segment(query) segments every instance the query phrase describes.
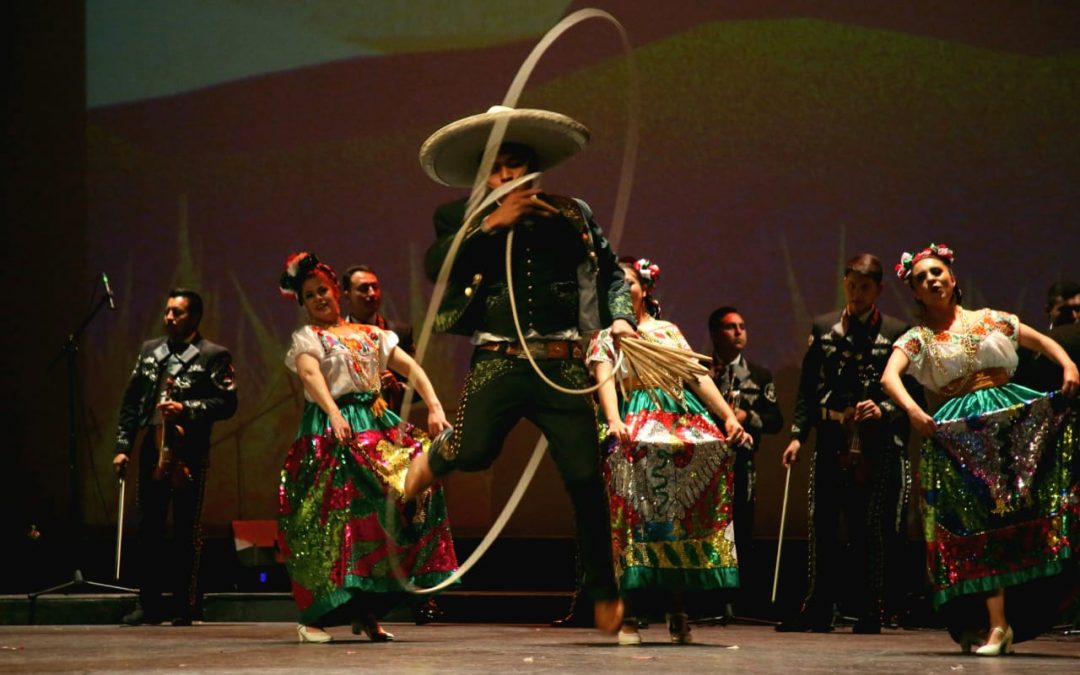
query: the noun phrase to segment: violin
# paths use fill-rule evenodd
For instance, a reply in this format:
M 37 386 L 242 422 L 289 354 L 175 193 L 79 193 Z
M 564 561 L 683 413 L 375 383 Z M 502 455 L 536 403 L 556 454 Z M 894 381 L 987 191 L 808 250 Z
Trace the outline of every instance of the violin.
M 158 451 L 158 460 L 152 475 L 154 480 L 161 480 L 170 479 L 174 485 L 178 487 L 192 480 L 190 469 L 183 460 L 183 444 L 185 429 L 179 424 L 162 418 L 162 423 L 155 428 L 155 444 Z M 175 382 L 174 378 L 170 376 L 165 381 L 158 403 L 168 402 L 172 400 L 172 393 Z

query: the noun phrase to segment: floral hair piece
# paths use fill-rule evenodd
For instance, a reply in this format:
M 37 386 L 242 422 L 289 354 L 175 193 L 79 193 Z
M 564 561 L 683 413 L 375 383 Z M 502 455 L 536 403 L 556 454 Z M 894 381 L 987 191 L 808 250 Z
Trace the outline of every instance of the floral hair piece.
M 660 274 L 660 267 L 646 258 L 635 260 L 632 266 L 639 276 L 642 286 L 646 292 L 650 292 L 654 290 L 659 280 Z
M 954 251 L 944 244 L 940 244 L 930 243 L 929 246 L 916 253 L 904 252 L 901 257 L 900 261 L 895 267 L 897 277 L 902 281 L 906 281 L 910 276 L 914 265 L 918 262 L 929 257 L 937 257 L 943 260 L 951 266 L 955 259 L 955 255 Z
M 326 274 L 336 288 L 337 278 L 333 269 L 328 265 L 319 261 L 315 254 L 307 252 L 300 252 L 288 256 L 285 262 L 285 269 L 280 277 L 279 288 L 282 297 L 296 299 L 297 303 L 303 306 L 303 300 L 301 296 L 301 291 L 304 280 L 317 271 Z

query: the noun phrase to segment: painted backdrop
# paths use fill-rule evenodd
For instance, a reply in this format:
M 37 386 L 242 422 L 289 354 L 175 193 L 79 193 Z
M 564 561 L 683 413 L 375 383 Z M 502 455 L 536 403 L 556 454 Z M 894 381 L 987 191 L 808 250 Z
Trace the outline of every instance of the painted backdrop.
M 858 251 L 876 252 L 890 268 L 902 250 L 942 240 L 958 250 L 957 269 L 970 304 L 1010 308 L 1040 326 L 1043 292 L 1055 279 L 1079 276 L 1080 168 L 1078 13 L 1061 3 L 965 0 L 949 3 L 785 2 L 593 2 L 626 24 L 641 85 L 641 144 L 629 219 L 618 253 L 650 257 L 664 268 L 660 294 L 667 314 L 700 350 L 708 350 L 705 318 L 719 304 L 737 304 L 750 326 L 749 356 L 775 370 L 787 418 L 811 316 L 837 307 L 842 260 Z M 312 250 L 340 269 L 361 261 L 377 267 L 389 316 L 419 323 L 431 289 L 420 268 L 435 206 L 462 194 L 428 181 L 416 161 L 419 145 L 439 125 L 499 103 L 519 65 L 545 30 L 586 3 L 549 0 L 532 3 L 218 0 L 87 0 L 87 269 L 108 271 L 121 307 L 93 325 L 84 353 L 89 433 L 84 512 L 91 523 L 110 522 L 117 503 L 109 466 L 118 402 L 140 341 L 158 333 L 165 291 L 174 284 L 196 287 L 208 301 L 203 333 L 232 348 L 242 400 L 236 418 L 218 426 L 205 514 L 210 534 L 223 534 L 233 518 L 273 518 L 277 472 L 298 421 L 303 397 L 281 361 L 291 333 L 302 321 L 297 306 L 279 298 L 275 283 L 287 253 Z M 571 31 L 549 51 L 526 91 L 521 105 L 563 111 L 589 126 L 594 137 L 586 152 L 544 178 L 548 191 L 585 197 L 603 225 L 611 216 L 626 123 L 626 66 L 614 31 L 595 20 Z M 447 492 L 457 533 L 485 531 L 518 475 L 536 433 L 523 426 L 492 473 L 451 478 Z M 509 528 L 510 534 L 563 536 L 573 531 L 569 508 L 549 463 Z M 448 408 L 455 407 L 468 349 L 462 339 L 438 338 L 425 364 Z M 775 533 L 782 482 L 778 437 L 767 442 L 760 458 L 758 535 Z M 805 533 L 805 462 L 796 471 L 790 533 Z M 907 290 L 890 279 L 882 303 L 888 312 L 911 316 Z

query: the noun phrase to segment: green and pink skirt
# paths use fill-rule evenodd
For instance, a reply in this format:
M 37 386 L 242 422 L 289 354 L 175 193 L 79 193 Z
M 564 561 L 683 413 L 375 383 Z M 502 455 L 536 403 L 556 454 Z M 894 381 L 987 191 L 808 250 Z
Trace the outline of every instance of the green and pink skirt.
M 651 589 L 665 591 L 714 590 L 739 586 L 732 516 L 734 453 L 700 401 L 688 389 L 682 403 L 655 389 L 659 407 L 644 389 L 631 392 L 620 408 L 633 442 L 626 448 L 609 437 L 603 444 L 603 472 L 608 495 L 615 570 L 621 592 Z
M 1010 383 L 1003 386 L 979 390 L 947 401 L 934 415 L 939 431 L 922 445 L 920 479 L 928 571 L 933 605 L 946 611 L 951 626 L 978 627 L 986 623 L 985 593 L 1006 588 L 1006 612 L 1018 640 L 1039 634 L 1064 614 L 1075 612 L 1077 583 L 1075 557 L 1080 537 L 1080 489 L 1078 485 L 1077 412 L 1073 403 L 1058 393 L 1044 394 Z
M 382 614 L 404 598 L 403 581 L 427 588 L 445 579 L 458 567 L 441 487 L 436 486 L 411 502 L 404 502 L 401 496 L 406 471 L 413 456 L 425 450 L 430 441 L 424 432 L 404 423 L 390 410 L 375 418 L 371 410 L 374 394 L 350 394 L 337 400 L 341 412 L 356 433 L 353 443 L 344 446 L 333 439 L 326 414 L 312 402 L 307 404 L 295 442 L 291 445 L 282 469 L 279 490 L 279 539 L 303 625 L 345 623 L 359 613 Z M 388 497 L 395 505 L 388 511 Z

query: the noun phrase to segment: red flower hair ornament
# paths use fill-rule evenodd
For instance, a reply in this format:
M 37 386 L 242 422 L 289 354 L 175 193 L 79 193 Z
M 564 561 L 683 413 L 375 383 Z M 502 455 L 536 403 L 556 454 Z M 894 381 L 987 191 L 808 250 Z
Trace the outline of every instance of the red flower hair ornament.
M 304 280 L 316 272 L 324 273 L 336 288 L 337 278 L 333 269 L 325 263 L 320 262 L 315 254 L 307 252 L 298 252 L 287 257 L 285 264 L 285 269 L 280 277 L 279 288 L 282 297 L 295 299 L 302 306 L 303 302 L 301 291 Z
M 642 258 L 634 261 L 633 266 L 641 281 L 642 286 L 646 292 L 650 292 L 654 290 L 659 280 L 661 270 L 659 266 L 646 258 Z
M 955 257 L 954 251 L 944 244 L 940 244 L 930 243 L 929 246 L 916 253 L 904 252 L 901 257 L 900 261 L 895 267 L 897 277 L 902 281 L 907 281 L 911 274 L 914 265 L 918 262 L 929 257 L 936 257 L 942 259 L 949 267 L 953 264 Z

